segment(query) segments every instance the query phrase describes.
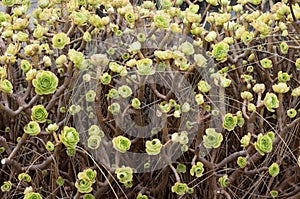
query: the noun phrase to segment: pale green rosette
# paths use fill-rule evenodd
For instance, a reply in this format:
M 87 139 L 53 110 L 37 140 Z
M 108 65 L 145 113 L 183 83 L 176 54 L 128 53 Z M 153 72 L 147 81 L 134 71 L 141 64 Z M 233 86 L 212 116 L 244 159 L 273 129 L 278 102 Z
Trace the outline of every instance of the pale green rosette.
M 15 5 L 16 2 L 17 4 L 16 0 L 2 0 L 2 5 L 4 6 L 11 7 Z
M 186 183 L 183 183 L 177 182 L 172 186 L 171 191 L 179 195 L 182 195 L 186 193 L 188 189 L 188 187 Z
M 88 146 L 90 149 L 94 149 L 94 150 L 99 148 L 101 143 L 101 137 L 98 135 L 91 135 L 88 139 L 87 141 L 88 145 Z
M 223 135 L 221 133 L 217 133 L 214 128 L 208 128 L 205 130 L 206 134 L 206 135 L 203 136 L 203 139 L 205 148 L 218 148 L 221 144 L 223 139 Z
M 268 170 L 269 174 L 273 177 L 275 177 L 279 174 L 280 170 L 279 165 L 277 163 L 273 163 L 269 168 Z
M 90 193 L 92 190 L 92 182 L 87 178 L 82 178 L 84 179 L 79 179 L 79 180 L 75 182 L 75 187 L 77 188 L 78 192 L 83 193 Z
M 36 74 L 35 79 L 32 80 L 32 83 L 35 88 L 35 92 L 39 95 L 45 95 L 52 94 L 56 91 L 58 84 L 58 80 L 57 76 L 53 73 L 49 71 L 40 71 Z
M 216 60 L 220 62 L 224 62 L 227 61 L 228 53 L 229 49 L 229 45 L 227 43 L 223 42 L 220 42 L 218 43 L 213 46 L 212 55 Z
M 79 135 L 75 128 L 71 127 L 65 126 L 61 132 L 61 134 L 59 136 L 60 141 L 64 144 L 67 149 L 69 148 L 74 149 L 79 141 Z
M 266 154 L 264 153 L 268 153 L 272 151 L 272 141 L 273 143 L 272 137 L 267 134 L 268 135 L 265 135 L 259 134 L 257 140 L 258 141 L 254 143 L 255 147 L 255 148 L 262 156 Z
M 131 141 L 127 138 L 123 136 L 118 136 L 114 138 L 113 139 L 112 141 L 114 149 L 122 153 L 124 153 L 129 150 L 131 145 Z
M 29 174 L 25 173 L 20 173 L 18 176 L 18 180 L 21 181 L 27 182 L 31 182 L 31 176 Z
M 1 187 L 1 191 L 4 192 L 9 192 L 10 191 L 12 187 L 12 183 L 9 181 L 4 181 L 2 186 Z
M 238 166 L 241 168 L 243 168 L 247 166 L 247 161 L 246 157 L 240 157 L 242 156 L 238 157 L 237 162 Z
M 151 59 L 145 58 L 140 60 L 139 59 L 136 63 L 137 69 L 138 74 L 143 75 L 151 75 L 155 73 L 155 71 L 152 66 L 153 63 Z
M 227 187 L 229 184 L 228 176 L 226 175 L 223 176 L 218 179 L 219 184 L 220 182 L 221 187 Z
M 38 123 L 34 121 L 29 122 L 24 128 L 24 131 L 25 133 L 30 135 L 33 136 L 34 136 L 40 133 L 41 131 L 41 129 Z
M 126 85 L 123 85 L 119 87 L 118 90 L 119 95 L 123 98 L 127 98 L 131 96 L 132 95 L 132 91 L 130 87 Z
M 4 80 L 0 80 L 0 91 L 4 92 L 5 93 L 13 93 L 13 86 L 11 82 L 9 80 L 5 79 Z
M 25 193 L 24 199 L 43 199 L 41 195 L 39 193 L 31 192 L 26 194 Z
M 156 155 L 160 153 L 162 146 L 161 141 L 158 139 L 154 139 L 150 141 L 146 141 L 146 151 L 148 155 Z
M 35 105 L 37 106 L 32 106 L 34 107 L 30 110 L 32 111 L 31 118 L 32 120 L 37 122 L 40 123 L 45 123 L 47 119 L 48 116 L 48 112 L 47 111 L 43 105 Z
M 91 194 L 84 194 L 83 197 L 83 199 L 95 199 L 95 196 Z
M 119 181 L 124 184 L 124 183 L 131 182 L 133 178 L 133 172 L 132 168 L 128 167 L 120 167 L 122 168 L 118 168 L 115 170 L 115 174 L 116 174 Z
M 75 67 L 79 69 L 81 69 L 82 66 L 85 59 L 84 60 L 84 56 L 83 53 L 77 51 L 73 49 L 70 49 L 68 53 L 68 58 L 73 62 Z
M 148 196 L 144 195 L 140 193 L 139 193 L 137 197 L 135 198 L 138 199 L 148 199 Z
M 86 94 L 86 101 L 89 102 L 94 102 L 96 97 L 96 92 L 93 90 L 89 90 Z
M 168 16 L 164 15 L 155 15 L 154 18 L 154 23 L 156 27 L 163 29 L 165 29 L 169 27 L 170 18 Z
M 199 80 L 198 87 L 198 88 L 201 92 L 206 93 L 210 91 L 211 87 L 206 81 L 201 80 L 200 82 Z
M 63 49 L 66 45 L 70 43 L 70 38 L 64 33 L 59 33 L 55 35 L 54 35 L 52 39 L 52 43 L 53 47 L 59 49 Z
M 232 131 L 236 126 L 238 121 L 237 116 L 233 116 L 231 113 L 227 113 L 224 117 L 223 122 L 223 128 L 224 128 L 229 131 Z
M 113 103 L 109 106 L 108 107 L 108 111 L 112 113 L 113 115 L 117 115 L 120 111 L 120 105 L 116 102 L 114 103 Z
M 279 101 L 277 97 L 274 93 L 267 93 L 263 101 L 266 108 L 271 112 L 275 112 L 274 108 L 275 109 L 279 107 Z
M 192 176 L 196 175 L 196 177 L 201 177 L 203 174 L 204 170 L 203 163 L 201 162 L 197 162 L 197 164 L 192 166 L 191 170 L 190 168 L 190 173 Z

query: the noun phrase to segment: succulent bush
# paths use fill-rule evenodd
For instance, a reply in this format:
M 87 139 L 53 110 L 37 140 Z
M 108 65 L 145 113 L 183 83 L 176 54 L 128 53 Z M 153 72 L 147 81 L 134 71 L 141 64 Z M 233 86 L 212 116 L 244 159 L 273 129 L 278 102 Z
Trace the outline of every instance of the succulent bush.
M 221 0 L 192 1 L 188 0 L 168 0 L 146 1 L 120 0 L 115 1 L 101 0 L 2 0 L 0 5 L 0 156 L 2 167 L 0 172 L 1 198 L 82 198 L 86 199 L 99 198 L 269 198 L 299 198 L 299 171 L 300 161 L 299 138 L 300 54 L 299 50 L 300 32 L 300 1 L 284 0 L 280 1 L 242 0 L 235 1 Z

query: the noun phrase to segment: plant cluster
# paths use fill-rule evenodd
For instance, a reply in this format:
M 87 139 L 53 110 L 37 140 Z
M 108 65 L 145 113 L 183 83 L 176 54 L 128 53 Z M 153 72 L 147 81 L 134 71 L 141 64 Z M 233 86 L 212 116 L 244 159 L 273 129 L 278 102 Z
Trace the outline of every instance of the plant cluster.
M 125 0 L 38 0 L 37 7 L 31 12 L 31 0 L 2 0 L 0 18 L 0 155 L 2 166 L 0 172 L 1 198 L 81 198 L 85 199 L 102 198 L 223 198 L 299 198 L 300 136 L 299 98 L 300 94 L 300 7 L 297 1 L 227 0 L 207 0 L 203 1 L 177 0 L 144 1 L 140 2 Z

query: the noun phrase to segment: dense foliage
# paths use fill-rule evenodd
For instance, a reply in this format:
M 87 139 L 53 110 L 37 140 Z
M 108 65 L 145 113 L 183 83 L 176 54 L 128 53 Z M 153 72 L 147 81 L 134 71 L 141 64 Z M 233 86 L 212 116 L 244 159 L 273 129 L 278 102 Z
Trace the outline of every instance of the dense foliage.
M 240 0 L 236 2 L 211 0 L 192 2 L 188 0 L 135 1 L 123 0 L 38 0 L 38 8 L 32 9 L 30 0 L 2 0 L 0 16 L 0 149 L 1 168 L 0 173 L 1 198 L 81 198 L 85 199 L 100 198 L 135 198 L 139 199 L 156 198 L 300 198 L 300 116 L 300 7 L 297 1 L 284 1 Z

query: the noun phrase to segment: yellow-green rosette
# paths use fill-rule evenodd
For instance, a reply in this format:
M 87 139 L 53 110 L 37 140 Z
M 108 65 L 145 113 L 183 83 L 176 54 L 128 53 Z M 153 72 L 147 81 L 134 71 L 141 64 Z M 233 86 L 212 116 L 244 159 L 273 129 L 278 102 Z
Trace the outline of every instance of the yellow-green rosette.
M 1 191 L 4 192 L 9 192 L 10 191 L 12 187 L 12 183 L 9 181 L 4 181 L 2 186 L 1 187 Z
M 79 135 L 75 128 L 71 127 L 65 126 L 61 132 L 61 134 L 59 136 L 60 140 L 65 146 L 67 148 L 75 149 L 76 146 L 79 141 Z
M 300 58 L 297 58 L 295 62 L 295 65 L 298 71 L 300 70 Z
M 13 93 L 13 86 L 11 82 L 9 80 L 5 79 L 4 80 L 0 80 L 0 91 L 4 92 L 5 93 Z
M 289 118 L 293 118 L 296 117 L 297 113 L 298 112 L 294 109 L 290 109 L 288 110 L 287 111 L 287 115 Z
M 140 108 L 141 104 L 140 100 L 137 98 L 135 98 L 133 99 L 131 104 L 133 108 L 138 109 Z
M 54 144 L 50 141 L 48 141 L 45 146 L 46 150 L 47 148 L 47 151 L 51 152 L 54 151 L 55 148 Z
M 112 78 L 111 75 L 110 75 L 106 72 L 102 74 L 104 75 L 101 76 L 101 83 L 104 85 L 106 85 L 110 83 Z
M 155 73 L 155 71 L 152 66 L 153 62 L 152 60 L 148 58 L 143 58 L 145 59 L 141 59 L 136 62 L 137 70 L 138 74 L 143 75 L 151 75 Z
M 55 35 L 54 35 L 52 39 L 52 46 L 55 48 L 59 49 L 63 49 L 66 45 L 70 43 L 70 38 L 64 33 L 59 33 Z
M 227 187 L 229 184 L 228 176 L 226 175 L 223 176 L 218 179 L 219 184 L 220 182 L 221 187 Z
M 188 187 L 186 183 L 183 183 L 177 182 L 172 186 L 171 190 L 172 192 L 178 194 L 178 195 L 182 195 L 186 193 L 188 189 Z
M 154 139 L 150 141 L 146 141 L 146 150 L 147 154 L 152 155 L 156 155 L 160 153 L 162 146 L 161 141 L 158 139 Z
M 267 69 L 272 68 L 273 64 L 272 66 L 272 60 L 269 59 L 269 58 L 265 58 L 261 60 L 260 59 L 260 64 L 261 64 L 263 68 Z
M 120 168 L 117 168 L 115 171 L 116 176 L 117 174 L 117 179 L 122 183 L 124 184 L 128 182 L 131 182 L 133 178 L 133 172 L 132 168 L 128 167 L 124 167 L 124 166 Z
M 32 80 L 32 83 L 35 88 L 35 92 L 39 95 L 45 95 L 52 94 L 56 91 L 58 84 L 58 80 L 57 76 L 53 73 L 49 71 L 40 71 L 36 73 L 35 79 Z
M 259 134 L 257 138 L 257 142 L 254 143 L 255 148 L 262 156 L 266 154 L 264 153 L 268 153 L 272 151 L 272 145 L 273 141 L 272 137 L 267 134 L 265 135 Z
M 203 174 L 204 170 L 203 163 L 201 162 L 197 162 L 197 164 L 192 166 L 191 170 L 190 168 L 190 173 L 192 176 L 201 177 Z
M 231 131 L 236 127 L 237 123 L 237 116 L 233 116 L 231 113 L 227 113 L 224 117 L 223 122 L 223 128 L 224 128 L 229 131 Z
M 208 128 L 205 130 L 206 134 L 206 135 L 203 136 L 203 139 L 205 148 L 218 148 L 220 146 L 223 139 L 223 135 L 221 133 L 217 133 L 214 128 Z
M 78 176 L 78 179 L 82 179 L 87 178 L 90 182 L 95 183 L 96 175 L 97 177 L 97 172 L 94 170 L 90 168 L 87 169 L 86 168 L 83 172 L 79 172 L 77 176 Z
M 18 180 L 21 181 L 27 182 L 31 182 L 31 176 L 29 174 L 25 173 L 20 173 L 18 176 Z
M 43 105 L 35 105 L 37 106 L 33 106 L 31 110 L 32 111 L 31 118 L 34 122 L 35 121 L 39 123 L 43 123 L 46 122 L 48 116 L 48 112 L 47 111 Z
M 279 165 L 277 163 L 273 163 L 268 169 L 269 174 L 273 177 L 275 177 L 279 174 L 280 170 Z
M 211 87 L 206 81 L 201 80 L 201 82 L 200 80 L 198 84 L 198 88 L 201 92 L 205 93 L 210 92 L 208 91 L 212 88 Z
M 84 56 L 83 53 L 77 51 L 73 49 L 70 49 L 68 53 L 68 58 L 73 62 L 75 67 L 79 69 L 81 69 L 82 66 L 85 59 L 84 60 Z
M 94 102 L 96 97 L 96 92 L 93 90 L 89 90 L 86 94 L 86 101 L 89 102 Z
M 242 168 L 246 167 L 247 163 L 247 161 L 246 157 L 240 157 L 242 156 L 238 157 L 237 162 L 238 166 L 241 168 Z
M 166 15 L 155 15 L 154 18 L 154 22 L 155 26 L 161 29 L 165 29 L 169 27 L 170 18 Z
M 137 199 L 148 199 L 148 196 L 144 195 L 140 193 L 139 193 L 136 198 Z
M 32 66 L 28 60 L 22 60 L 20 66 L 23 72 L 26 73 L 33 68 L 32 67 Z
M 123 136 L 118 136 L 114 138 L 113 139 L 112 141 L 114 149 L 122 153 L 124 153 L 129 150 L 131 145 L 131 141 L 127 138 Z
M 92 190 L 92 182 L 87 178 L 82 178 L 84 179 L 79 179 L 79 180 L 75 182 L 75 187 L 77 188 L 78 192 L 83 193 L 90 193 Z
M 83 197 L 83 199 L 95 199 L 95 196 L 91 194 L 84 194 Z
M 226 61 L 228 56 L 229 46 L 227 43 L 223 42 L 220 42 L 218 43 L 213 46 L 212 55 L 216 60 L 220 62 L 224 62 Z
M 275 109 L 279 107 L 279 101 L 277 97 L 274 93 L 267 93 L 263 101 L 266 108 L 271 112 L 275 112 L 274 108 Z
M 2 0 L 2 6 L 4 6 L 11 7 L 15 5 L 16 2 L 17 4 L 16 0 Z
M 120 105 L 116 102 L 112 103 L 109 107 L 108 105 L 108 111 L 112 113 L 113 115 L 117 115 L 120 111 Z
M 242 147 L 247 147 L 250 143 L 251 138 L 251 134 L 249 133 L 246 134 L 248 135 L 244 135 L 241 139 L 240 142 Z
M 30 193 L 25 194 L 24 199 L 43 199 L 41 195 L 38 193 L 32 192 L 28 192 Z
M 5 68 L 4 67 L 0 67 L 0 79 L 4 79 L 7 78 L 7 73 Z
M 36 121 L 32 121 L 30 122 L 24 127 L 24 131 L 25 133 L 30 135 L 33 136 L 34 136 L 40 133 L 41 131 L 41 129 L 39 125 Z
M 98 149 L 100 146 L 101 141 L 101 137 L 98 135 L 92 135 L 90 136 L 89 137 L 87 141 L 88 145 L 88 147 L 91 149 Z
M 280 83 L 273 85 L 272 88 L 276 93 L 286 93 L 288 92 L 290 88 L 288 87 L 286 83 L 280 82 Z
M 131 96 L 132 95 L 132 91 L 130 87 L 126 85 L 123 85 L 119 87 L 118 90 L 119 95 L 123 98 L 127 98 Z

